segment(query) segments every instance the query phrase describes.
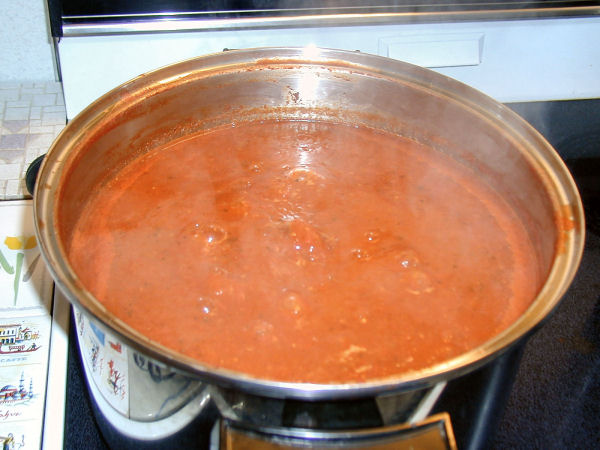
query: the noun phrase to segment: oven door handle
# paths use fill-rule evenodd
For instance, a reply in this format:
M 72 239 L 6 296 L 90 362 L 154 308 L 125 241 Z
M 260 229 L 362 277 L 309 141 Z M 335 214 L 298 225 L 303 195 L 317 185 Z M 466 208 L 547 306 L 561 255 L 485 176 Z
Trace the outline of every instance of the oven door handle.
M 456 450 L 456 443 L 448 412 L 442 412 L 426 418 L 418 423 L 410 423 L 367 429 L 347 430 L 321 430 L 280 427 L 266 427 L 224 419 L 220 420 L 219 450 L 234 450 L 242 448 L 249 448 L 265 450 L 309 448 L 370 449 L 427 448 L 434 450 Z

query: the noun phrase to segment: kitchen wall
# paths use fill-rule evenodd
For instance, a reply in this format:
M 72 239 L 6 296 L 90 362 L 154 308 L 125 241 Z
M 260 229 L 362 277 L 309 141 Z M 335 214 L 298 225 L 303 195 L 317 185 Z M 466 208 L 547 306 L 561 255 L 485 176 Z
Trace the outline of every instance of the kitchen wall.
M 51 81 L 56 80 L 56 74 L 52 41 L 49 30 L 45 0 L 0 0 L 0 81 Z

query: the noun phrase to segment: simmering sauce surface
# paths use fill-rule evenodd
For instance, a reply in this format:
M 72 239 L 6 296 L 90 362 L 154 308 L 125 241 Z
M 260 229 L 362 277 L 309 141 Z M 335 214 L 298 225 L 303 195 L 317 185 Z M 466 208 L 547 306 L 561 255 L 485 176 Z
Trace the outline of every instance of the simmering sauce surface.
M 358 382 L 421 369 L 468 351 L 505 329 L 526 310 L 540 287 L 531 245 L 524 229 L 508 205 L 475 174 L 442 153 L 402 137 L 370 129 L 323 122 L 281 121 L 249 123 L 195 135 L 151 152 L 130 163 L 89 201 L 68 247 L 69 259 L 85 285 L 112 313 L 152 339 L 208 365 L 279 381 L 325 383 Z

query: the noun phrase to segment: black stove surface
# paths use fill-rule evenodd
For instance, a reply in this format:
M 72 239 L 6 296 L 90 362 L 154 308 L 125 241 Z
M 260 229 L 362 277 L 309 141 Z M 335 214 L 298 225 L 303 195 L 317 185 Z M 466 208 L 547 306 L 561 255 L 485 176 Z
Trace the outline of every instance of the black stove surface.
M 600 100 L 556 102 L 549 105 L 539 104 L 513 105 L 514 109 L 542 133 L 562 156 L 574 177 L 584 204 L 587 233 L 584 253 L 580 268 L 571 287 L 556 310 L 542 328 L 528 341 L 510 397 L 494 441 L 493 448 L 578 449 L 600 448 Z
M 516 104 L 509 105 L 542 133 L 557 150 L 572 171 L 583 198 L 587 224 L 586 244 L 580 268 L 571 287 L 558 307 L 543 326 L 517 351 L 522 353 L 521 361 L 502 416 L 490 418 L 495 426 L 482 428 L 487 435 L 474 440 L 469 448 L 526 449 L 600 448 L 600 100 Z M 69 352 L 65 433 L 65 449 L 103 450 L 109 448 L 100 433 L 93 415 L 75 344 L 76 338 L 72 334 Z M 516 357 L 509 359 L 509 363 L 516 364 Z M 505 383 L 499 389 L 509 390 Z

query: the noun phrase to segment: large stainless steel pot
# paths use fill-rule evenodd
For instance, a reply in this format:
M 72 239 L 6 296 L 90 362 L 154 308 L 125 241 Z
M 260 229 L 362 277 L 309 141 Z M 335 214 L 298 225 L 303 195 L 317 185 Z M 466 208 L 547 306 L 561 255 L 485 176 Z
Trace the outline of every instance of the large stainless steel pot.
M 70 122 L 52 146 L 40 170 L 34 198 L 37 233 L 43 255 L 59 288 L 84 316 L 101 325 L 129 348 L 189 377 L 219 386 L 271 398 L 290 398 L 315 400 L 355 398 L 417 389 L 455 378 L 485 364 L 528 334 L 555 308 L 574 276 L 583 250 L 584 222 L 581 202 L 572 178 L 556 152 L 532 127 L 504 106 L 468 86 L 425 69 L 384 58 L 359 53 L 311 48 L 273 48 L 233 51 L 190 60 L 140 76 L 103 96 Z M 83 285 L 66 258 L 65 246 L 82 206 L 107 178 L 135 156 L 184 135 L 218 125 L 265 117 L 339 120 L 389 130 L 434 146 L 465 164 L 497 190 L 514 209 L 529 232 L 545 284 L 528 310 L 509 328 L 477 348 L 455 358 L 417 372 L 399 373 L 391 378 L 364 383 L 337 385 L 292 384 L 259 379 L 212 367 L 171 351 L 114 317 Z

